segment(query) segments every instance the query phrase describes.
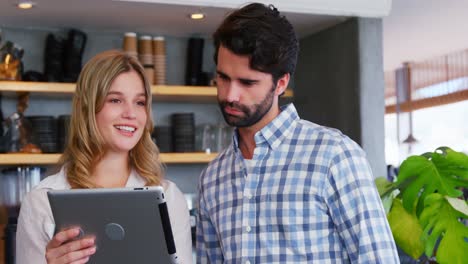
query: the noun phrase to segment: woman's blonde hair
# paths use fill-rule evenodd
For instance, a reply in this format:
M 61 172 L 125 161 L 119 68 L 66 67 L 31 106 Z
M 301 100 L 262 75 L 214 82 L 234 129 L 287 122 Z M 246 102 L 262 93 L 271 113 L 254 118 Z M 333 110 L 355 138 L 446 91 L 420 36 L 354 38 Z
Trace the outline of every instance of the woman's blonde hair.
M 72 188 L 95 188 L 99 187 L 91 181 L 90 176 L 93 170 L 105 153 L 105 145 L 96 123 L 96 115 L 102 108 L 111 85 L 115 78 L 124 72 L 135 71 L 141 78 L 144 84 L 146 100 L 147 121 L 141 138 L 129 154 L 129 164 L 139 175 L 145 179 L 148 185 L 160 185 L 162 181 L 164 170 L 157 147 L 151 139 L 151 133 L 153 126 L 151 104 L 152 99 L 151 88 L 146 78 L 144 69 L 136 58 L 116 50 L 112 50 L 100 53 L 87 62 L 79 76 L 73 100 L 72 111 L 68 136 L 68 142 L 59 164 L 64 166 L 68 181 Z

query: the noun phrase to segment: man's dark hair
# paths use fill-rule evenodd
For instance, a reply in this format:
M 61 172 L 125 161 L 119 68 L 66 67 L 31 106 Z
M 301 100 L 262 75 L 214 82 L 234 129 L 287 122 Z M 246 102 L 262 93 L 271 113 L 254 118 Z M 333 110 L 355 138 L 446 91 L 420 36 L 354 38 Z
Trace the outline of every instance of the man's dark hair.
M 272 5 L 267 6 L 259 3 L 253 3 L 231 13 L 222 23 L 213 35 L 215 49 L 214 60 L 217 65 L 218 52 L 220 44 L 235 54 L 240 55 L 246 55 L 250 57 L 250 67 L 259 71 L 272 74 L 273 80 L 276 85 L 278 79 L 287 73 L 293 74 L 295 70 L 299 48 L 298 41 L 294 29 L 288 20 Z

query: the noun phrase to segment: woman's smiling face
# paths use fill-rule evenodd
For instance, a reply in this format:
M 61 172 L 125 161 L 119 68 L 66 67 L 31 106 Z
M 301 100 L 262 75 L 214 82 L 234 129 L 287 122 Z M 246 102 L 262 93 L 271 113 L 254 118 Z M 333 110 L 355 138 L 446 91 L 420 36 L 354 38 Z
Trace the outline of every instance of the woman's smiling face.
M 139 141 L 144 131 L 148 116 L 146 109 L 146 103 L 147 103 L 143 81 L 134 70 L 122 73 L 115 78 L 105 99 L 103 107 L 96 115 L 97 126 L 101 135 L 104 140 L 107 152 L 124 152 L 128 153 Z

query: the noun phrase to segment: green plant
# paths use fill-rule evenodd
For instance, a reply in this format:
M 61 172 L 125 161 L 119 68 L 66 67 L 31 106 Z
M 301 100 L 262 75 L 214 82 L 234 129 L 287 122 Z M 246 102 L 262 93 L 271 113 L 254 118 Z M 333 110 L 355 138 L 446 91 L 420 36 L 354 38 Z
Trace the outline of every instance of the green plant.
M 410 256 L 417 260 L 424 253 L 429 258 L 435 257 L 438 263 L 468 263 L 468 227 L 464 223 L 468 218 L 468 207 L 467 202 L 463 195 L 462 189 L 468 188 L 468 156 L 446 147 L 440 147 L 433 152 L 429 152 L 418 156 L 410 156 L 402 163 L 396 181 L 392 183 L 383 178 L 376 178 L 376 184 L 383 202 L 391 229 L 397 245 Z

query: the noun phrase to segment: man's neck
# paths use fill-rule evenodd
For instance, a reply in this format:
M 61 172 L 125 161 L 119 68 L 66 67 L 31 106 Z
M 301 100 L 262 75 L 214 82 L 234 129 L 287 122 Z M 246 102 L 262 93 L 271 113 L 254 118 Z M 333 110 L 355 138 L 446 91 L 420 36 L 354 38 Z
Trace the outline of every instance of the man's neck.
M 262 129 L 278 116 L 280 112 L 279 108 L 276 103 L 276 106 L 271 108 L 270 112 L 267 113 L 260 121 L 249 127 L 242 127 L 238 128 L 239 138 L 238 137 L 239 143 L 239 147 L 244 158 L 247 159 L 252 159 L 256 145 L 254 137 L 256 133 Z
M 255 134 L 258 131 L 248 128 L 240 128 L 238 129 L 239 137 L 239 147 L 244 158 L 247 159 L 252 159 L 253 155 L 256 145 L 254 138 Z

